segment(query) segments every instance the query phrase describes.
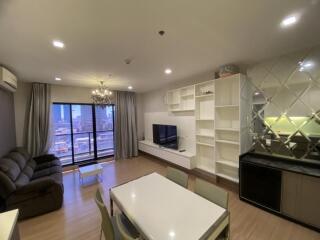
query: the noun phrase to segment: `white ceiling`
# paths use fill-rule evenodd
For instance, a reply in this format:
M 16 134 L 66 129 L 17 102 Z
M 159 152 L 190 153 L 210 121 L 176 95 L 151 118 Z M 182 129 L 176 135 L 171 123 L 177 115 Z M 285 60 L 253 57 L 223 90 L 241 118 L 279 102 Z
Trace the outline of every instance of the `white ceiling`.
M 0 0 L 0 63 L 16 73 L 20 80 L 57 83 L 53 78 L 58 75 L 64 79 L 59 84 L 95 87 L 99 79 L 108 79 L 108 74 L 113 74 L 112 79 L 107 83 L 114 89 L 126 89 L 128 85 L 132 85 L 136 91 L 141 92 L 157 88 L 168 83 L 215 69 L 221 64 L 230 63 L 250 64 L 268 58 L 320 43 L 320 2 L 315 0 L 197 0 L 48 0 Z M 287 29 L 282 29 L 279 24 L 283 18 L 292 14 L 301 15 L 299 23 Z M 59 39 L 65 42 L 65 49 L 56 49 L 51 46 L 52 39 Z M 166 76 L 163 71 L 167 66 L 173 69 L 172 75 Z M 166 30 L 166 35 L 161 37 L 156 33 L 160 30 Z M 134 59 L 130 65 L 123 63 L 126 58 Z

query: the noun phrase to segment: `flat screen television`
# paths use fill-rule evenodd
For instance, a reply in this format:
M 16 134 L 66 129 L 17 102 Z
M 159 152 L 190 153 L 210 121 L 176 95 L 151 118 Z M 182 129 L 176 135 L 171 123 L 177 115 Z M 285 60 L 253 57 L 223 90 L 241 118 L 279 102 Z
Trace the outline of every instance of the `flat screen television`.
M 171 125 L 153 124 L 153 142 L 167 148 L 178 149 L 177 127 L 173 125 Z

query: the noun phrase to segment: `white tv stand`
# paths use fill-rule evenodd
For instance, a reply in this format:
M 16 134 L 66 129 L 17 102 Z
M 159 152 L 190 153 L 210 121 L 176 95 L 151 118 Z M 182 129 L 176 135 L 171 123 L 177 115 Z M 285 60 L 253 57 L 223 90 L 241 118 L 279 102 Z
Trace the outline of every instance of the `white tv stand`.
M 139 141 L 139 150 L 148 153 L 157 157 L 185 168 L 187 169 L 191 169 L 195 167 L 195 154 L 191 152 L 186 151 L 182 152 L 179 152 L 179 150 L 175 150 L 161 147 L 148 140 L 142 140 L 144 141 Z

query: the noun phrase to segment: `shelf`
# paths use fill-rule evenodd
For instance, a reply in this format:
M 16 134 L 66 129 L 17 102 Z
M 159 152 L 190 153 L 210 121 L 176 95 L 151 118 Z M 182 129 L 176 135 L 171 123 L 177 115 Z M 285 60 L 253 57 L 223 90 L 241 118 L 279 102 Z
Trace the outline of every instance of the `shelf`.
M 221 131 L 230 131 L 239 132 L 240 130 L 241 129 L 229 128 L 216 128 L 216 130 Z
M 203 171 L 205 171 L 211 173 L 215 173 L 215 169 L 214 168 L 210 168 L 205 166 L 200 165 L 195 168 L 197 168 Z
M 196 136 L 203 137 L 214 138 L 214 135 L 204 134 L 196 134 Z
M 197 88 L 198 87 L 210 85 L 213 85 L 214 87 L 214 83 L 215 79 L 211 79 L 213 80 L 209 80 L 204 82 L 197 83 L 195 84 Z
M 239 163 L 237 162 L 232 161 L 228 160 L 218 160 L 215 162 L 221 164 L 236 168 L 239 168 Z
M 231 144 L 235 145 L 239 145 L 239 142 L 226 140 L 216 140 L 216 142 L 220 143 Z
M 214 119 L 212 118 L 205 118 L 207 119 L 203 118 L 201 119 L 196 119 L 196 121 L 214 121 Z
M 219 108 L 237 108 L 240 106 L 238 105 L 217 105 L 214 107 Z
M 236 178 L 231 177 L 225 174 L 220 173 L 216 173 L 217 176 L 227 179 L 234 182 L 239 183 L 239 180 Z
M 196 98 L 200 98 L 211 97 L 209 96 L 213 97 L 215 95 L 213 93 L 211 94 L 197 95 Z
M 170 109 L 171 112 L 183 112 L 190 111 L 194 111 L 194 109 Z
M 184 98 L 185 97 L 190 97 L 194 96 L 193 92 L 192 94 L 185 94 L 180 96 Z
M 208 147 L 214 147 L 214 145 L 212 144 L 204 143 L 200 142 L 196 142 L 196 144 Z

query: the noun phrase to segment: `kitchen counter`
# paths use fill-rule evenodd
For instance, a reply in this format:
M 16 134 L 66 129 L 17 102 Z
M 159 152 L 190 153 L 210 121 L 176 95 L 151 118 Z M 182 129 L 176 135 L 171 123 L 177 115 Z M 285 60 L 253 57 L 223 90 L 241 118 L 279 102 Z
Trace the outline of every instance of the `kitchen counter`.
M 316 160 L 314 160 L 310 161 L 287 158 L 279 156 L 262 154 L 256 153 L 245 153 L 247 154 L 243 154 L 240 158 L 240 161 L 243 161 L 255 164 L 263 165 L 269 167 L 277 169 L 282 170 L 293 172 L 316 177 L 320 177 L 320 160 L 318 164 Z

